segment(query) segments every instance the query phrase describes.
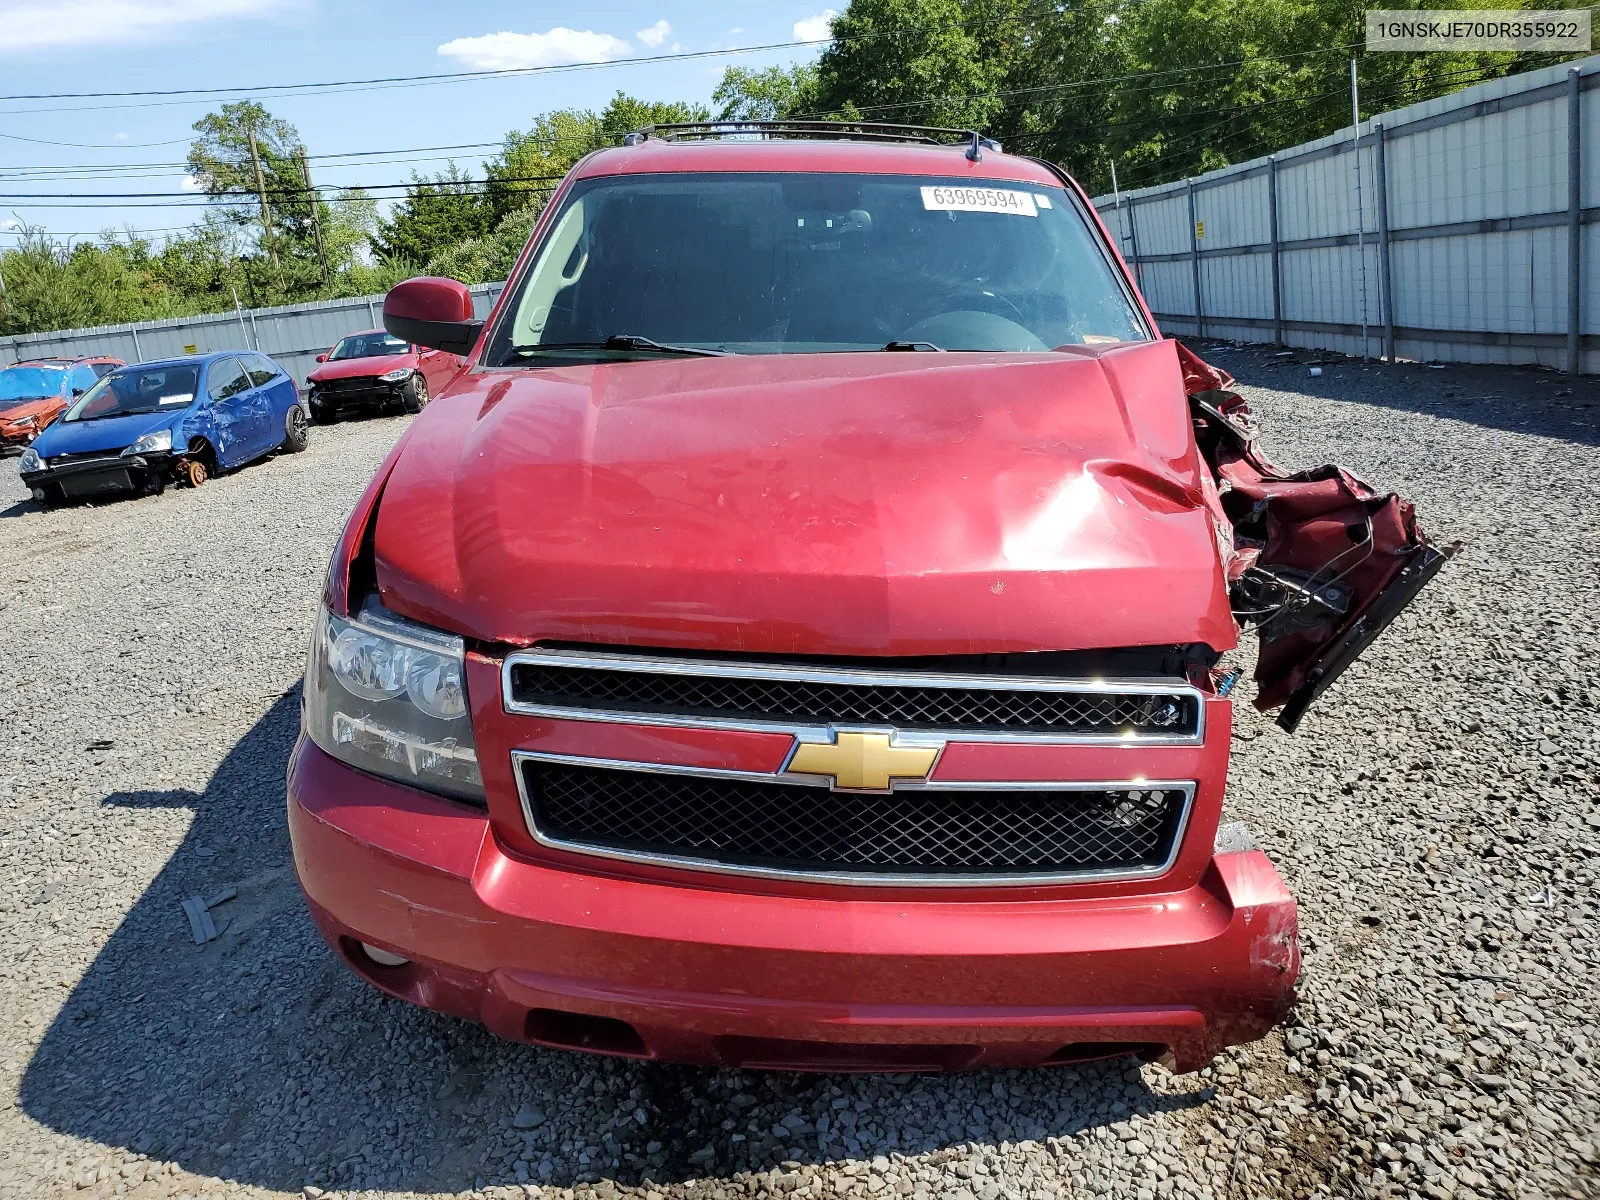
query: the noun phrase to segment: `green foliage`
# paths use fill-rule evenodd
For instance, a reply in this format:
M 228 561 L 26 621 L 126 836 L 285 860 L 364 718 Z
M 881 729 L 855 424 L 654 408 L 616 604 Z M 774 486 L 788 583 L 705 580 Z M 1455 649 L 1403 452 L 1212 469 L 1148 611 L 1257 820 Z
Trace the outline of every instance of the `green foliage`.
M 758 71 L 735 66 L 728 67 L 713 94 L 713 102 L 717 107 L 717 119 L 724 120 L 755 121 L 797 118 L 812 115 L 818 107 L 818 72 L 814 64 L 797 64 L 788 68 L 774 66 Z
M 987 130 L 1002 110 L 1002 101 L 994 95 L 1001 87 L 1008 66 L 1001 50 L 1021 0 L 855 0 L 831 24 L 835 40 L 823 53 L 818 65 L 818 108 L 825 113 L 868 120 Z
M 373 247 L 381 258 L 399 257 L 424 262 L 444 248 L 482 235 L 489 228 L 489 214 L 484 204 L 481 192 L 468 173 L 452 162 L 445 171 L 426 177 L 413 173 L 413 182 L 389 219 L 380 223 Z
M 603 144 L 600 117 L 588 110 L 566 109 L 540 115 L 530 130 L 507 132 L 501 153 L 487 164 L 486 200 L 491 218 L 496 222 L 515 210 L 530 206 L 539 212 L 561 177 L 583 156 Z
M 702 105 L 679 102 L 644 102 L 618 91 L 602 113 L 576 109 L 559 110 L 539 116 L 530 130 L 508 132 L 501 153 L 487 164 L 487 183 L 484 193 L 487 227 L 526 207 L 540 213 L 561 179 L 579 159 L 598 148 L 620 144 L 627 133 L 647 125 L 709 120 L 710 111 Z
M 161 308 L 159 292 L 150 288 L 139 269 L 149 250 L 143 242 L 69 246 L 51 239 L 39 228 L 26 229 L 20 245 L 3 255 L 4 292 L 0 294 L 0 334 L 115 323 Z

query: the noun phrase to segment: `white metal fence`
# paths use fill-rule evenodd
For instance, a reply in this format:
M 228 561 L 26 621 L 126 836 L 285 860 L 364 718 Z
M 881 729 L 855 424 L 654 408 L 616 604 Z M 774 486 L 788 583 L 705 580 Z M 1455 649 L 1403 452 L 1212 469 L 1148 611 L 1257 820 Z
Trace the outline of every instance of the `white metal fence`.
M 1356 152 L 1351 130 L 1188 180 L 1095 199 L 1095 205 L 1136 272 L 1147 300 L 1168 332 L 1430 360 L 1539 365 L 1600 374 L 1600 56 L 1581 61 L 1497 80 L 1371 118 L 1358 127 L 1363 219 L 1357 222 Z
M 0 338 L 0 364 L 47 356 L 110 355 L 132 363 L 180 355 L 232 349 L 257 349 L 275 360 L 303 386 L 306 374 L 315 367 L 315 356 L 330 349 L 345 334 L 381 326 L 383 295 L 376 295 L 270 308 Z M 505 284 L 491 283 L 471 287 L 478 316 L 485 317 Z

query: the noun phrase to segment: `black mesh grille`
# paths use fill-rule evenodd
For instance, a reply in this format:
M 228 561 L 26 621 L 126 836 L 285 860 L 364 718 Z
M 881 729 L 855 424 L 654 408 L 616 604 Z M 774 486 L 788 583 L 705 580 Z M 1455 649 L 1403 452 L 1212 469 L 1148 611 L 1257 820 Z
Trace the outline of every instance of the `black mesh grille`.
M 398 385 L 381 381 L 375 377 L 351 377 L 316 382 L 313 386 L 318 393 L 324 395 L 356 398 L 368 396 L 392 395 Z
M 512 697 L 515 703 L 642 713 L 815 724 L 858 723 L 891 725 L 897 728 L 1119 736 L 1129 730 L 1145 735 L 1194 736 L 1199 712 L 1192 696 L 1181 692 L 1151 694 L 1063 692 L 889 684 L 863 684 L 763 678 L 757 679 L 586 668 L 526 662 L 512 666 Z
M 522 765 L 535 828 L 548 839 L 636 853 L 670 854 L 721 864 L 793 871 L 960 875 L 1123 870 L 1155 866 L 1166 862 L 1184 810 L 1185 792 L 1177 787 L 1082 791 L 906 790 L 883 794 L 843 793 L 820 787 L 661 774 L 525 760 Z

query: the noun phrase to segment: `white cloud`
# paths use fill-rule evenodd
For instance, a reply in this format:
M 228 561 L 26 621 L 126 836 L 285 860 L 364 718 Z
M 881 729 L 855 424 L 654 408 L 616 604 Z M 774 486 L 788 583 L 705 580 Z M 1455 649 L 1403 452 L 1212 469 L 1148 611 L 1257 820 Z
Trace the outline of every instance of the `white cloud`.
M 646 29 L 637 31 L 635 35 L 646 47 L 657 48 L 671 35 L 671 25 L 664 19 L 660 19 Z
M 128 134 L 125 132 L 119 132 L 114 135 L 114 140 L 119 141 L 128 141 Z
M 608 61 L 628 55 L 633 50 L 628 42 L 609 34 L 574 30 L 558 26 L 544 33 L 523 34 L 506 31 L 477 37 L 459 38 L 439 46 L 437 51 L 440 55 L 456 59 L 471 69 L 498 70 Z
M 230 20 L 283 17 L 287 11 L 303 7 L 302 0 L 15 0 L 0 3 L 0 57 L 74 46 L 156 40 L 178 36 L 192 27 Z
M 837 10 L 830 8 L 817 15 L 805 18 L 795 23 L 793 27 L 793 36 L 796 41 L 821 41 L 831 37 L 830 25 L 832 20 L 839 14 Z
M 202 177 L 193 175 L 184 175 L 180 180 L 179 186 L 182 191 L 191 192 L 198 192 L 205 189 L 205 181 Z
M 5 232 L 20 231 L 23 227 L 22 222 L 16 219 L 8 218 L 0 221 L 0 232 Z

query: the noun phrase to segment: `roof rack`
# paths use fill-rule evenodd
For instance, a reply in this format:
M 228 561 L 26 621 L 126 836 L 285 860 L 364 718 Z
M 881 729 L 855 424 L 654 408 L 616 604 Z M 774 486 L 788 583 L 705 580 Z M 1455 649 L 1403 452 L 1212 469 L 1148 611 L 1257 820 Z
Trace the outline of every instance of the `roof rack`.
M 944 145 L 967 143 L 967 157 L 973 161 L 981 161 L 983 149 L 1002 152 L 1001 144 L 975 130 L 868 122 L 796 120 L 762 120 L 758 121 L 713 121 L 651 125 L 630 132 L 623 139 L 624 146 L 637 146 L 652 138 L 666 142 L 710 140 L 724 138 L 839 140 Z

